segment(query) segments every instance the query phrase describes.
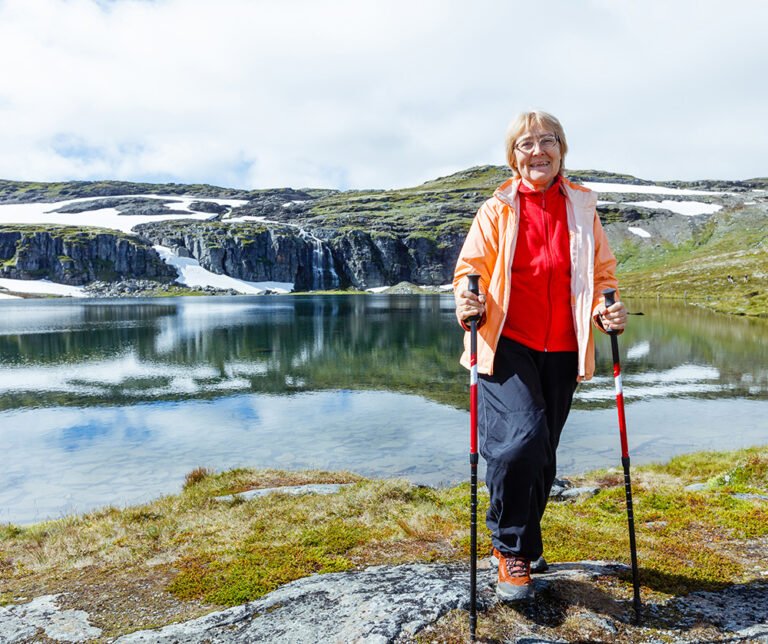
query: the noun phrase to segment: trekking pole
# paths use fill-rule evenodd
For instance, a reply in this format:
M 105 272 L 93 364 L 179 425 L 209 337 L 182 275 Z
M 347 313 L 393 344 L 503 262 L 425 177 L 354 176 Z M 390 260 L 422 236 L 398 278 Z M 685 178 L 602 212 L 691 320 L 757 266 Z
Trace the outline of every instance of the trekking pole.
M 624 476 L 632 571 L 633 591 L 633 602 L 635 617 L 635 623 L 639 623 L 641 618 L 641 606 L 635 533 L 630 474 L 630 460 L 628 448 L 620 362 L 617 335 L 612 329 L 609 333 L 611 339 L 611 343 L 616 396 L 622 455 L 621 459 Z M 606 309 L 615 303 L 615 289 L 610 288 L 601 291 L 605 298 Z
M 471 512 L 470 525 L 470 606 L 469 613 L 470 641 L 474 643 L 476 636 L 477 614 L 476 598 L 477 590 L 477 480 L 478 454 L 477 403 L 477 384 L 478 380 L 477 361 L 477 326 L 480 316 L 473 316 L 468 319 L 470 324 L 470 468 L 470 508 Z M 476 295 L 479 295 L 479 274 L 469 274 L 468 279 L 468 290 Z

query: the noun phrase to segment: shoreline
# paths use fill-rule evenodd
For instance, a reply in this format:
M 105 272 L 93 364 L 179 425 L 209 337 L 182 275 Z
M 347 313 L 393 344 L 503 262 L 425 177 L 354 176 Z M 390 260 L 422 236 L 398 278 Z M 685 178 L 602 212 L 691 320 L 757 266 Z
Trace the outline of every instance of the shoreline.
M 48 299 L 95 300 L 155 298 L 189 297 L 276 296 L 306 297 L 332 295 L 358 296 L 397 295 L 452 295 L 451 285 L 434 286 L 413 284 L 405 282 L 391 286 L 360 290 L 350 288 L 345 290 L 293 291 L 265 289 L 263 293 L 244 293 L 229 289 L 220 289 L 213 287 L 192 287 L 179 283 L 165 284 L 141 280 L 126 280 L 97 286 L 94 292 L 88 293 L 88 287 L 72 287 L 41 280 L 20 280 L 0 279 L 0 301 L 15 300 L 44 300 Z M 622 289 L 622 294 L 629 300 L 673 301 L 719 314 L 757 320 L 768 319 L 768 311 L 759 310 L 748 312 L 737 302 L 732 303 L 718 299 L 711 295 L 699 296 L 694 294 L 686 295 L 663 294 L 633 284 Z M 30 291 L 14 290 L 3 284 L 9 282 L 28 282 L 35 285 Z M 47 286 L 52 292 L 44 292 Z M 71 288 L 72 293 L 63 292 Z M 81 294 L 75 294 L 74 290 L 79 290 Z
M 437 566 L 465 561 L 468 550 L 468 483 L 441 490 L 413 486 L 404 481 L 366 479 L 346 472 L 295 472 L 239 470 L 214 472 L 200 468 L 188 473 L 183 491 L 146 504 L 119 509 L 111 508 L 25 527 L 0 525 L 0 544 L 6 564 L 0 588 L 0 616 L 11 607 L 22 607 L 33 599 L 62 593 L 61 608 L 84 610 L 102 642 L 138 630 L 199 617 L 226 606 L 237 606 L 264 596 L 295 579 L 324 579 L 323 573 L 357 574 L 375 565 L 393 566 L 428 562 Z M 659 608 L 702 592 L 726 592 L 729 588 L 765 582 L 768 575 L 768 446 L 731 452 L 706 452 L 677 457 L 664 464 L 632 468 L 643 603 Z M 593 471 L 573 481 L 573 487 L 593 490 L 569 500 L 552 501 L 545 517 L 545 551 L 557 572 L 566 561 L 628 561 L 622 475 L 617 469 Z M 556 589 L 570 586 L 566 577 L 537 601 L 542 610 L 553 610 L 562 603 L 595 608 L 594 593 L 603 593 L 606 613 L 622 631 L 630 627 L 621 615 L 630 609 L 626 597 L 631 585 L 625 571 L 616 577 L 602 573 L 579 582 L 565 598 Z M 486 604 L 480 618 L 486 637 L 509 638 L 510 623 L 536 625 L 536 614 Z M 456 610 L 443 613 L 428 632 L 441 641 L 455 641 L 467 614 Z M 325 486 L 330 493 L 294 495 L 279 492 L 247 499 L 240 494 L 250 489 L 309 484 Z M 549 634 L 562 636 L 578 625 L 545 621 Z M 643 631 L 627 631 L 617 641 L 653 641 L 640 638 Z M 647 626 L 661 629 L 665 620 L 649 611 Z M 488 535 L 482 530 L 479 553 L 489 548 Z M 235 496 L 216 501 L 224 492 Z M 481 506 L 488 498 L 481 492 Z

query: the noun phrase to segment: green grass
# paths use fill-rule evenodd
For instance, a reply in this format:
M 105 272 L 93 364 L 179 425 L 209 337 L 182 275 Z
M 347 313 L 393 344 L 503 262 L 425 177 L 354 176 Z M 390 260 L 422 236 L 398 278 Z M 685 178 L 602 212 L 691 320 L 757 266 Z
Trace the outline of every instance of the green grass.
M 425 561 L 465 561 L 469 553 L 469 484 L 437 489 L 414 486 L 399 480 L 369 480 L 346 473 L 238 469 L 217 473 L 202 467 L 189 472 L 182 492 L 143 505 L 120 509 L 109 507 L 92 513 L 29 526 L 0 526 L 1 603 L 16 597 L 77 590 L 80 597 L 89 597 L 88 579 L 94 584 L 92 601 L 101 606 L 112 581 L 147 595 L 147 601 L 171 601 L 191 606 L 229 606 L 255 599 L 286 583 L 311 574 L 336 572 L 373 565 Z M 634 468 L 632 472 L 638 554 L 643 594 L 666 597 L 748 581 L 768 566 L 768 554 L 743 556 L 749 543 L 768 537 L 768 502 L 734 498 L 734 490 L 768 494 L 768 446 L 725 453 L 702 453 L 678 457 L 667 463 Z M 552 562 L 602 559 L 629 563 L 623 475 L 616 470 L 600 470 L 573 482 L 599 486 L 599 494 L 571 502 L 550 502 L 542 525 L 546 557 Z M 351 483 L 335 494 L 298 496 L 273 494 L 248 500 L 217 501 L 212 498 L 253 488 L 308 483 Z M 149 623 L 117 608 L 104 628 L 116 634 L 126 623 L 137 629 Z M 491 547 L 487 531 L 480 527 L 479 554 L 484 557 Z M 479 517 L 484 515 L 489 497 L 481 487 Z M 687 491 L 684 487 L 694 482 L 709 482 L 703 491 Z M 627 593 L 631 582 L 626 574 L 619 582 Z
M 734 582 L 746 573 L 733 543 L 768 536 L 768 503 L 737 499 L 731 495 L 735 492 L 768 493 L 768 448 L 764 447 L 725 453 L 707 452 L 677 457 L 665 464 L 640 467 L 633 470 L 633 503 L 642 582 L 656 591 L 674 594 L 715 589 Z M 547 555 L 555 561 L 573 561 L 583 559 L 608 559 L 628 562 L 625 492 L 622 475 L 604 473 L 601 478 L 604 486 L 599 495 L 570 504 L 549 504 L 543 526 Z M 685 485 L 710 480 L 710 485 L 703 491 L 685 491 Z
M 715 214 L 698 232 L 691 241 L 675 247 L 669 245 L 643 251 L 638 243 L 628 242 L 617 249 L 619 279 L 624 296 L 676 298 L 724 313 L 765 317 L 768 313 L 768 230 L 761 212 L 744 207 L 738 207 Z

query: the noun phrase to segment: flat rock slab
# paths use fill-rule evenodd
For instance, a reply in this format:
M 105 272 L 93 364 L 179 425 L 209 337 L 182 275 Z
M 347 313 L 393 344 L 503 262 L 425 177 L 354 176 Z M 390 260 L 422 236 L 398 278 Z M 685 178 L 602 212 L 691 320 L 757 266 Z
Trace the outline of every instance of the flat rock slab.
M 279 493 L 293 495 L 318 494 L 333 494 L 353 484 L 312 484 L 254 489 L 235 494 L 216 497 L 213 499 L 217 501 L 231 501 L 237 498 L 248 500 L 268 495 L 274 493 Z
M 715 625 L 720 629 L 741 635 L 760 636 L 766 638 L 758 641 L 768 641 L 768 583 L 736 584 L 717 592 L 699 591 L 671 601 L 684 614 L 686 622 L 704 621 Z
M 179 642 L 208 643 L 268 641 L 274 643 L 333 643 L 364 642 L 373 644 L 411 640 L 415 633 L 450 610 L 468 605 L 468 581 L 467 566 L 458 564 L 450 565 L 411 564 L 393 567 L 377 566 L 362 571 L 317 575 L 292 582 L 257 601 L 186 622 L 150 631 L 137 632 L 117 639 L 120 644 L 144 642 L 165 643 Z M 486 584 L 485 592 L 490 592 L 490 579 L 478 579 Z
M 415 564 L 371 567 L 365 570 L 312 576 L 292 582 L 255 601 L 178 624 L 129 634 L 110 641 L 122 643 L 197 644 L 264 642 L 284 643 L 355 642 L 370 644 L 411 642 L 416 634 L 453 609 L 468 609 L 469 579 L 467 563 L 448 564 Z M 726 588 L 717 592 L 697 592 L 659 604 L 647 603 L 642 612 L 663 630 L 640 628 L 630 633 L 635 642 L 659 642 L 660 632 L 670 641 L 689 642 L 686 632 L 697 624 L 710 624 L 731 642 L 768 642 L 768 583 L 753 582 Z M 0 643 L 34 642 L 44 634 L 46 642 L 85 642 L 100 638 L 102 632 L 90 625 L 85 611 L 58 609 L 56 594 L 14 606 L 0 607 Z M 557 597 L 558 590 L 628 570 L 626 565 L 596 560 L 570 563 L 552 563 L 547 573 L 534 576 L 534 584 L 543 601 Z M 601 635 L 598 641 L 609 641 L 629 626 L 627 620 L 604 613 L 603 606 L 582 604 L 580 618 L 589 620 Z M 494 593 L 495 569 L 484 559 L 478 569 L 478 617 L 498 602 Z M 525 624 L 527 611 L 509 644 L 560 643 L 555 632 L 542 633 L 535 624 Z
M 379 566 L 360 571 L 318 575 L 295 581 L 254 602 L 189 621 L 155 630 L 134 633 L 116 640 L 121 644 L 151 642 L 170 644 L 174 642 L 213 643 L 268 641 L 276 643 L 361 642 L 372 644 L 412 641 L 414 634 L 454 608 L 468 609 L 469 600 L 469 577 L 467 564 L 410 564 L 393 567 Z M 593 579 L 598 576 L 616 574 L 626 566 L 605 562 L 578 562 L 566 564 L 553 564 L 546 575 L 537 576 L 534 583 L 539 591 L 560 579 Z M 478 574 L 478 608 L 484 610 L 498 602 L 495 593 L 495 571 L 489 570 L 487 563 Z
M 56 601 L 59 595 L 47 595 L 38 597 L 27 603 L 0 608 L 0 642 L 9 644 L 32 641 L 41 630 L 47 638 L 54 641 L 71 642 L 86 642 L 101 635 L 101 630 L 90 625 L 88 621 L 88 614 L 80 610 L 63 610 L 59 608 Z

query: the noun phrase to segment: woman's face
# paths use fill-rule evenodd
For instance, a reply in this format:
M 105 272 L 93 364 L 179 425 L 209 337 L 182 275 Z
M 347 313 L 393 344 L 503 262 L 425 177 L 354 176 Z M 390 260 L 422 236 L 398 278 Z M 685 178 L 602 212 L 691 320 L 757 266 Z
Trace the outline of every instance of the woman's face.
M 519 174 L 528 186 L 539 191 L 546 190 L 556 178 L 560 169 L 562 160 L 559 143 L 554 132 L 535 126 L 520 137 L 515 144 L 515 155 Z M 526 148 L 529 143 L 535 143 L 530 151 L 520 148 Z

